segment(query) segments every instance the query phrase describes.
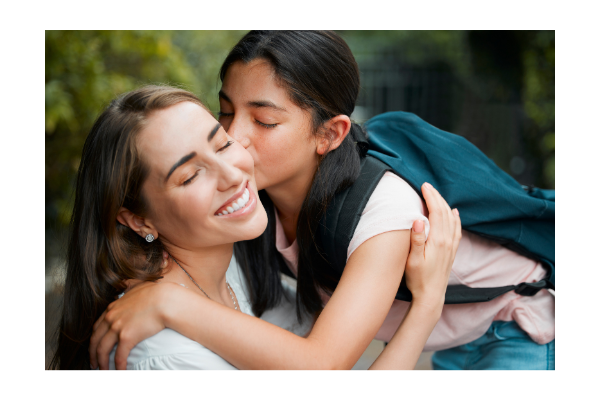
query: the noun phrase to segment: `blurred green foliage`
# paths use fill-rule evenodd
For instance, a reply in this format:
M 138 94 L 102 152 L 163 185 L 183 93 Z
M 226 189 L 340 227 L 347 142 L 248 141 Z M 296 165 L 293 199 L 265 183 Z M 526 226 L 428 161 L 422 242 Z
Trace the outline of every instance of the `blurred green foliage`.
M 56 232 L 64 231 L 69 221 L 74 183 L 81 150 L 87 134 L 95 119 L 110 100 L 122 93 L 147 83 L 165 83 L 185 88 L 199 95 L 211 110 L 218 111 L 217 92 L 219 88 L 218 70 L 227 53 L 246 31 L 45 31 L 45 165 L 46 199 L 46 254 L 59 248 L 48 241 L 57 240 Z M 441 61 L 451 66 L 453 70 L 467 85 L 480 91 L 482 96 L 502 94 L 501 85 L 493 86 L 494 65 L 489 66 L 491 72 L 485 76 L 478 73 L 476 59 L 470 53 L 469 31 L 339 31 L 353 50 L 359 65 L 373 53 L 401 48 L 403 56 L 410 65 L 420 65 Z M 531 124 L 527 133 L 530 145 L 543 164 L 543 180 L 536 184 L 554 188 L 554 31 L 529 31 L 514 33 L 520 44 L 518 49 L 519 95 Z M 484 76 L 478 81 L 493 82 L 487 86 L 477 84 L 477 78 Z
M 68 223 L 72 206 L 74 182 L 84 141 L 95 119 L 109 102 L 118 95 L 144 84 L 153 83 L 166 83 L 187 89 L 201 96 L 213 110 L 217 107 L 218 68 L 229 50 L 245 32 L 205 32 L 137 31 L 45 31 L 45 151 L 46 229 L 52 232 L 61 231 Z
M 526 113 L 536 126 L 532 129 L 538 134 L 533 134 L 543 163 L 544 179 L 544 185 L 554 188 L 555 182 L 555 31 L 539 31 L 533 35 L 530 47 L 524 50 L 524 87 L 523 100 Z M 542 140 L 537 143 L 540 136 Z

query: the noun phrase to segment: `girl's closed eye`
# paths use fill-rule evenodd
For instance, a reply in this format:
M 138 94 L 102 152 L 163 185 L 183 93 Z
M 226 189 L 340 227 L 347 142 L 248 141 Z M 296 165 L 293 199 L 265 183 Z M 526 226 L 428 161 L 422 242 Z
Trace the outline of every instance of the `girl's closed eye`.
M 271 124 L 267 124 L 257 120 L 254 120 L 258 123 L 257 124 L 265 128 L 270 129 L 274 128 L 278 125 L 277 123 Z
M 217 115 L 219 120 L 223 118 L 232 117 L 233 115 L 233 113 L 228 113 L 219 111 Z

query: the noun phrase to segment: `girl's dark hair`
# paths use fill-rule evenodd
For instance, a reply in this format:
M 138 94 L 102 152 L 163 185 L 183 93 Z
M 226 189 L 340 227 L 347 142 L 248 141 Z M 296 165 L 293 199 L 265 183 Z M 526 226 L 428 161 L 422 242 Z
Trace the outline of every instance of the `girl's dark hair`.
M 159 238 L 150 244 L 131 229 L 117 222 L 117 215 L 121 206 L 140 216 L 145 216 L 149 206 L 140 192 L 150 170 L 137 150 L 136 137 L 145 125 L 151 113 L 185 101 L 192 102 L 204 107 L 196 96 L 184 90 L 165 86 L 146 86 L 125 94 L 112 101 L 95 122 L 85 142 L 78 171 L 73 212 L 71 217 L 67 256 L 66 280 L 64 290 L 62 316 L 57 333 L 58 345 L 50 365 L 50 369 L 90 369 L 88 350 L 93 324 L 107 307 L 125 288 L 125 280 L 132 279 L 155 281 L 161 277 L 163 246 Z
M 229 66 L 238 61 L 246 63 L 256 59 L 264 59 L 270 63 L 280 84 L 287 89 L 291 100 L 300 107 L 311 112 L 314 134 L 320 136 L 323 123 L 340 114 L 350 116 L 354 109 L 360 88 L 359 69 L 350 49 L 343 39 L 333 32 L 327 31 L 251 31 L 242 38 L 230 52 L 220 69 L 220 78 L 223 82 Z M 360 127 L 353 123 L 350 132 L 338 148 L 327 153 L 320 161 L 308 194 L 303 203 L 299 216 L 296 235 L 300 251 L 298 264 L 297 291 L 297 310 L 299 318 L 303 310 L 313 314 L 323 308 L 319 288 L 331 295 L 339 280 L 333 276 L 315 238 L 318 224 L 333 196 L 353 183 L 360 172 L 360 157 L 357 142 L 364 135 Z M 268 309 L 276 305 L 282 293 L 279 272 L 287 269 L 275 246 L 275 211 L 272 203 L 265 192 L 261 190 L 260 196 L 269 218 L 268 227 L 264 234 L 253 240 L 237 243 L 235 247 L 235 254 L 249 282 L 250 294 L 254 313 L 259 316 Z

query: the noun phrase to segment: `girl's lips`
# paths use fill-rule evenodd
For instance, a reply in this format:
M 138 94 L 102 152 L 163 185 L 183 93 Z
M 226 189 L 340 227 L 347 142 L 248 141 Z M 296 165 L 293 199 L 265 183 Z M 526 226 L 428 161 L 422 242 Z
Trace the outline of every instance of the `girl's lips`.
M 247 188 L 249 193 L 249 198 L 245 206 L 241 209 L 232 213 L 224 215 L 215 215 L 216 217 L 221 218 L 235 218 L 245 216 L 253 212 L 257 205 L 257 198 L 253 190 L 249 185 L 249 182 L 247 182 L 246 186 L 241 193 Z M 236 199 L 236 197 L 233 197 L 229 200 L 232 201 Z M 225 203 L 228 204 L 230 203 Z

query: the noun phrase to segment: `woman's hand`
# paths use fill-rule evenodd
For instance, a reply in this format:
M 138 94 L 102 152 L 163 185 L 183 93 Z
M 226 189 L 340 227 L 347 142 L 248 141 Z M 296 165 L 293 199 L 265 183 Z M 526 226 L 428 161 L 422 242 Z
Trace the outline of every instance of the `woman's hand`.
M 108 369 L 110 352 L 118 342 L 115 358 L 116 369 L 126 369 L 128 356 L 132 348 L 143 340 L 156 334 L 165 328 L 163 305 L 170 303 L 174 293 L 183 288 L 175 284 L 146 282 L 137 285 L 127 292 L 124 296 L 110 304 L 94 325 L 89 347 L 91 368 Z
M 405 270 L 407 286 L 413 295 L 413 304 L 425 305 L 441 311 L 444 301 L 446 289 L 450 273 L 461 236 L 461 222 L 457 208 L 452 210 L 436 189 L 428 183 L 422 185 L 422 192 L 429 210 L 430 232 L 427 240 L 425 242 L 424 221 L 414 221 L 411 236 L 411 248 Z

